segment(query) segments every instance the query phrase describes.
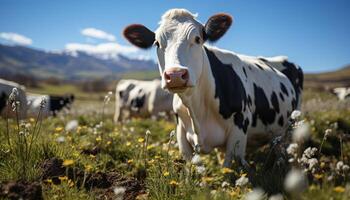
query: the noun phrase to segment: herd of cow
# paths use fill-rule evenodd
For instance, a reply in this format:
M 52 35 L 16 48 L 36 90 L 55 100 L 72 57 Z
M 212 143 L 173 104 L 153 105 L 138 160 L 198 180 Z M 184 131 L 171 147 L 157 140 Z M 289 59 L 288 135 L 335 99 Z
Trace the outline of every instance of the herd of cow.
M 186 160 L 191 160 L 194 153 L 210 153 L 215 147 L 225 152 L 224 167 L 230 167 L 233 159 L 237 159 L 246 167 L 245 154 L 247 142 L 256 135 L 269 138 L 285 133 L 289 125 L 289 121 L 292 111 L 300 109 L 303 86 L 303 74 L 302 69 L 282 56 L 268 58 L 247 56 L 210 46 L 204 44 L 208 41 L 214 42 L 221 38 L 231 26 L 233 20 L 230 15 L 222 13 L 210 17 L 205 24 L 198 22 L 195 15 L 184 9 L 171 9 L 162 16 L 158 29 L 154 32 L 140 24 L 133 24 L 126 27 L 123 33 L 126 39 L 135 46 L 146 49 L 154 46 L 156 49 L 161 80 L 148 81 L 128 80 L 121 80 L 118 84 L 116 90 L 116 109 L 114 119 L 117 122 L 121 120 L 126 110 L 129 116 L 141 116 L 146 117 L 162 112 L 168 113 L 174 112 L 177 118 L 176 134 L 180 151 Z M 74 96 L 57 97 L 49 96 L 49 111 L 54 113 L 73 102 Z M 7 96 L 13 86 L 8 82 L 1 80 L 1 102 L 3 108 L 3 96 Z M 35 107 L 38 96 L 32 98 L 27 97 L 30 101 L 29 106 Z M 26 96 L 24 89 L 21 89 L 21 95 Z

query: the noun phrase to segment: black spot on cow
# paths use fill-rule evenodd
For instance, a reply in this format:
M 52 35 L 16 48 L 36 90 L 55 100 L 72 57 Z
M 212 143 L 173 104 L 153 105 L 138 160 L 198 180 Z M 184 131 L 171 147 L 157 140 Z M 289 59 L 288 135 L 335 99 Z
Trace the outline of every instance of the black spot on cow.
M 224 117 L 222 118 L 227 119 L 232 116 L 233 113 L 241 112 L 246 105 L 247 98 L 246 96 L 246 92 L 241 79 L 233 69 L 231 64 L 225 64 L 220 61 L 213 52 L 206 48 L 205 48 L 210 64 L 211 70 L 214 77 L 215 83 L 215 98 L 219 98 L 219 113 Z
M 240 112 L 239 112 L 235 114 L 234 117 L 234 121 L 235 125 L 238 125 L 236 126 L 243 130 L 244 133 L 246 134 L 249 123 L 249 120 L 246 118 L 245 120 L 242 113 Z
M 256 65 L 259 69 L 264 70 L 264 69 L 261 65 L 257 64 Z
M 281 82 L 280 85 L 281 91 L 286 95 L 287 95 L 288 98 L 289 94 L 287 90 L 285 85 Z
M 292 108 L 294 110 L 295 110 L 297 106 L 297 102 L 295 98 L 293 98 L 291 102 Z
M 53 115 L 56 116 L 57 112 L 58 112 L 64 108 L 68 108 L 69 109 L 71 104 L 72 104 L 75 98 L 74 95 L 57 96 L 51 95 L 49 97 L 49 108 Z
M 280 116 L 278 120 L 278 124 L 281 126 L 285 125 L 284 124 L 284 120 L 283 116 Z
M 246 78 L 248 78 L 247 75 L 245 68 L 246 67 L 242 67 L 243 69 L 244 74 Z
M 279 96 L 282 101 L 284 101 L 284 97 L 282 93 L 280 92 L 279 91 Z
M 251 106 L 252 106 L 252 100 L 250 95 L 248 95 L 247 100 L 248 105 Z
M 5 92 L 2 92 L 0 95 L 0 114 L 6 106 L 8 96 L 7 98 L 7 96 Z
M 275 92 L 273 92 L 271 96 L 271 100 L 270 98 L 273 107 L 276 112 L 279 113 L 280 112 L 279 108 L 279 104 L 277 96 Z
M 274 122 L 276 115 L 276 114 L 275 110 L 270 108 L 269 102 L 268 99 L 265 94 L 263 89 L 254 84 L 253 86 L 254 86 L 255 103 L 256 109 L 254 113 L 253 114 L 253 126 L 256 126 L 257 118 L 259 118 L 265 126 L 266 125 L 271 124 Z
M 285 67 L 281 72 L 286 75 L 291 82 L 294 88 L 295 93 L 296 92 L 295 97 L 296 95 L 296 101 L 299 102 L 299 97 L 303 88 L 303 78 L 304 80 L 302 69 L 297 67 L 296 65 L 287 61 L 285 61 L 281 64 Z
M 140 95 L 136 95 L 138 96 L 134 98 L 131 100 L 131 108 L 136 111 L 138 111 L 144 106 L 146 98 L 146 95 L 144 94 Z
M 269 62 L 265 59 L 263 58 L 258 58 L 265 63 L 272 71 L 277 72 L 275 68 L 271 66 Z

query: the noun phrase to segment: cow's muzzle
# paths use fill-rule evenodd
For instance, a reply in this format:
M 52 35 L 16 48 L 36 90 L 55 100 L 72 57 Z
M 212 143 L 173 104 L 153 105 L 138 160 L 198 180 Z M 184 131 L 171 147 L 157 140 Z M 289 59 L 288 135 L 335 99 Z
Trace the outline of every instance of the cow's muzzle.
M 187 83 L 189 79 L 189 74 L 187 69 L 177 68 L 168 68 L 164 73 L 164 77 L 166 85 L 165 85 L 167 89 L 172 90 L 183 90 L 187 88 Z

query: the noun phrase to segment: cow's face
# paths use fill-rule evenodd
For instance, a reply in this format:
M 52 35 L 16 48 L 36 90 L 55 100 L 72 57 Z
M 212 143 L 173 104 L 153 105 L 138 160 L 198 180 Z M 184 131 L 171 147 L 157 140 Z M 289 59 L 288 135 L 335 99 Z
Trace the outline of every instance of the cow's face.
M 164 14 L 157 30 L 153 32 L 144 26 L 139 24 L 134 24 L 126 27 L 123 33 L 126 38 L 133 44 L 141 48 L 148 48 L 153 45 L 157 48 L 158 64 L 160 73 L 162 80 L 162 88 L 167 89 L 171 92 L 177 93 L 181 93 L 185 91 L 189 88 L 195 87 L 201 76 L 205 53 L 203 49 L 203 45 L 206 40 L 212 41 L 212 42 L 217 40 L 225 33 L 232 23 L 232 18 L 226 14 L 218 14 L 211 17 L 205 25 L 202 24 L 195 20 L 195 16 L 188 11 L 183 9 L 173 9 Z

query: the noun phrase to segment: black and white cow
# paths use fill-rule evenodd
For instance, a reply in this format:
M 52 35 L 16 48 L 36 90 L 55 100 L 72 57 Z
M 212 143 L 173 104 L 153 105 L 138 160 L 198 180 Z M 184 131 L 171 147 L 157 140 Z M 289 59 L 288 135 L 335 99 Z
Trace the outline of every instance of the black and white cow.
M 212 42 L 216 41 L 223 36 L 232 23 L 232 16 L 222 13 L 211 16 L 204 26 L 195 19 L 195 15 L 184 9 L 173 9 L 166 12 L 162 17 L 158 29 L 154 32 L 139 24 L 134 24 L 125 28 L 123 34 L 131 43 L 141 48 L 156 47 L 160 74 L 162 78 L 162 87 L 175 94 L 173 104 L 174 110 L 178 115 L 177 135 L 180 151 L 187 160 L 191 159 L 194 151 L 205 153 L 209 153 L 215 148 L 225 150 L 224 166 L 230 168 L 233 158 L 237 158 L 246 164 L 244 159 L 248 135 L 271 135 L 285 132 L 291 112 L 300 106 L 303 83 L 303 73 L 300 68 L 283 57 L 265 58 L 240 55 L 233 52 L 205 45 L 207 41 Z
M 75 98 L 73 94 L 58 96 L 60 95 L 45 95 L 28 93 L 27 95 L 28 103 L 28 110 L 27 112 L 29 117 L 36 117 L 41 108 L 41 116 L 44 117 L 52 116 L 56 116 L 58 112 L 65 108 L 70 109 L 71 104 L 73 103 Z M 40 107 L 42 102 L 43 98 L 46 100 L 46 105 L 42 108 Z
M 165 91 L 161 88 L 161 84 L 160 80 L 147 81 L 133 80 L 120 80 L 116 88 L 116 100 L 114 122 L 120 122 L 125 116 L 132 117 L 148 117 L 153 115 L 157 115 L 162 112 L 169 114 L 172 110 L 172 105 L 173 95 Z M 123 113 L 127 112 L 127 114 Z

